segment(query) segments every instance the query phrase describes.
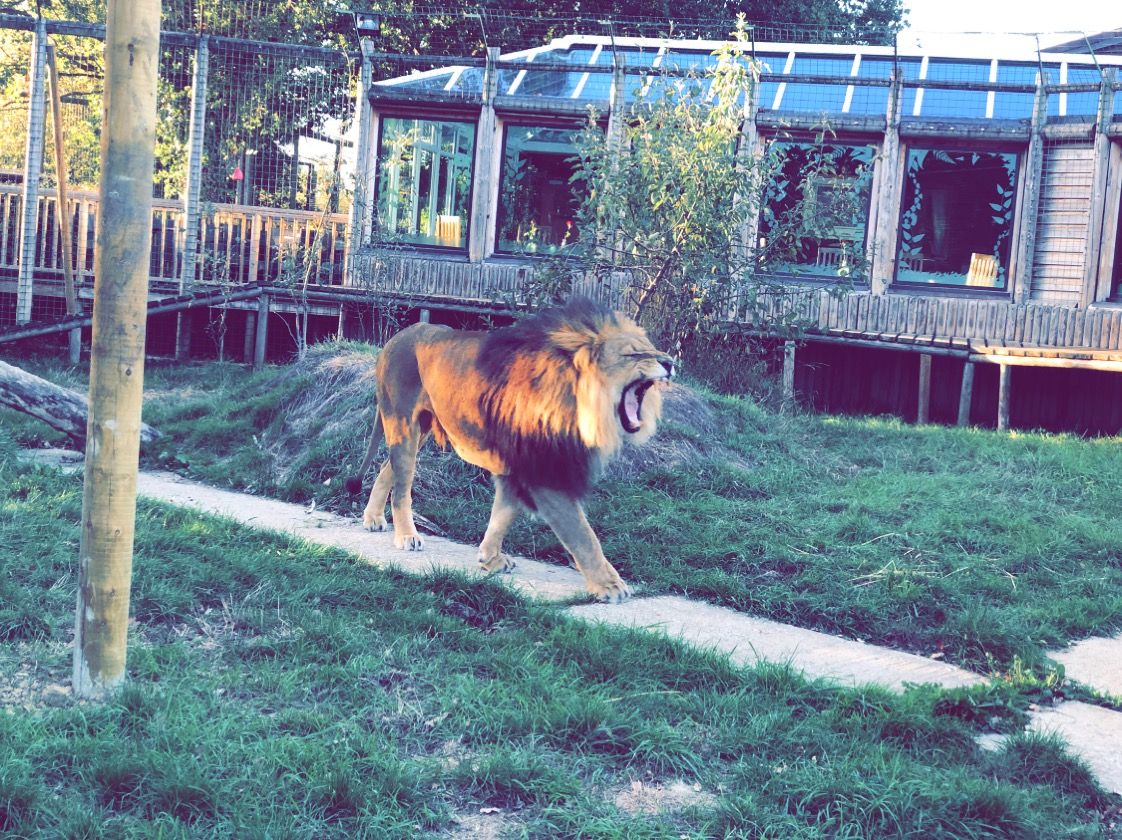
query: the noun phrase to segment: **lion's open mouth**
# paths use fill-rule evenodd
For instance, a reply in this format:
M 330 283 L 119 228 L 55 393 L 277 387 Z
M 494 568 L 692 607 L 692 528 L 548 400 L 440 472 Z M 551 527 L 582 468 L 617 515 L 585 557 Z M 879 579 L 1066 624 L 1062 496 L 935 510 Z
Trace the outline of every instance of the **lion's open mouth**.
M 653 380 L 640 379 L 633 382 L 624 389 L 618 408 L 622 427 L 627 433 L 632 434 L 639 431 L 642 425 L 642 417 L 641 412 L 643 399 L 648 389 L 654 384 Z

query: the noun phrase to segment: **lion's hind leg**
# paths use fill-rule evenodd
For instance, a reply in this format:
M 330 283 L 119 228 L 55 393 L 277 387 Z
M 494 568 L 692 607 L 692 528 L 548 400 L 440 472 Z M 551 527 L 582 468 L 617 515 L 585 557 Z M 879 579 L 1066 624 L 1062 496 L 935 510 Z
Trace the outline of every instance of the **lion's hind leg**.
M 486 532 L 480 545 L 477 557 L 482 570 L 489 573 L 498 572 L 510 572 L 515 566 L 515 560 L 502 552 L 502 544 L 505 536 L 521 511 L 522 507 L 503 476 L 495 476 L 495 495 L 491 515 Z
M 416 530 L 412 510 L 412 488 L 416 467 L 417 454 L 421 443 L 429 436 L 414 424 L 400 422 L 391 434 L 388 423 L 385 431 L 389 450 L 389 463 L 395 547 L 405 550 L 423 550 L 425 540 Z

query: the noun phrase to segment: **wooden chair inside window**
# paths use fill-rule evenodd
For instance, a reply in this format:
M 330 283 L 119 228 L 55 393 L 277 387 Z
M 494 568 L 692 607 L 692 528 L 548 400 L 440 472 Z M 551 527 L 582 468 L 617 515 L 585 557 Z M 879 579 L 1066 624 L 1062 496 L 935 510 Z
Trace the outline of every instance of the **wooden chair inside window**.
M 437 215 L 436 237 L 439 245 L 454 247 L 461 247 L 462 221 L 459 215 L 441 215 Z
M 992 288 L 998 286 L 998 268 L 997 259 L 993 254 L 971 253 L 971 259 L 966 280 L 966 286 L 985 287 Z

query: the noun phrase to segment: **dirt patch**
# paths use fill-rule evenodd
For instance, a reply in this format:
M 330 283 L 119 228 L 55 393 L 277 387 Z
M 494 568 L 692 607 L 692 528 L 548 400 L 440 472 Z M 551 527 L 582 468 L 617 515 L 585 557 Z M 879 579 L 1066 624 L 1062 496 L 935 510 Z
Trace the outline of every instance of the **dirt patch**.
M 636 780 L 614 794 L 610 799 L 619 809 L 633 816 L 646 815 L 657 815 L 676 812 L 691 808 L 710 809 L 717 805 L 717 796 L 706 791 L 697 783 L 690 784 L 682 780 L 674 780 L 667 782 L 645 782 Z
M 441 836 L 453 840 L 498 840 L 516 833 L 518 823 L 501 809 L 495 808 L 482 808 L 476 813 L 457 813 L 452 816 L 455 827 L 442 832 Z
M 0 710 L 7 713 L 41 710 L 45 708 L 69 705 L 73 702 L 70 684 L 70 644 L 61 642 L 56 644 L 33 643 L 13 645 L 0 656 Z

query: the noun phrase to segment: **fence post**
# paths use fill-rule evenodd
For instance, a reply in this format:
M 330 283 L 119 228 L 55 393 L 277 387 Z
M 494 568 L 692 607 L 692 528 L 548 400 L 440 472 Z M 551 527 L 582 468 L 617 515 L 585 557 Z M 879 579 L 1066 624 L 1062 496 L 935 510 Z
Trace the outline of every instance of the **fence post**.
M 489 249 L 489 233 L 495 212 L 497 194 L 499 187 L 492 176 L 496 144 L 496 118 L 494 100 L 497 87 L 497 71 L 494 65 L 499 56 L 499 48 L 488 47 L 482 90 L 483 101 L 477 126 L 473 201 L 470 212 L 468 249 L 470 262 L 480 262 L 486 257 Z
M 1047 120 L 1047 110 L 1048 96 L 1045 85 L 1045 79 L 1041 76 L 1038 81 L 1034 102 L 1030 140 L 1028 145 L 1025 172 L 1026 181 L 1022 193 L 1024 197 L 1020 207 L 1020 235 L 1014 258 L 1014 276 L 1008 278 L 1012 291 L 1013 304 L 1022 304 L 1030 298 L 1043 172 L 1044 150 L 1043 127 Z
M 874 227 L 870 290 L 874 294 L 884 294 L 894 279 L 896 263 L 898 208 L 902 191 L 900 182 L 902 174 L 901 159 L 900 126 L 902 104 L 904 96 L 903 79 L 894 73 L 889 91 L 879 187 L 876 199 L 876 217 Z
M 38 191 L 42 165 L 45 131 L 46 103 L 45 99 L 46 53 L 47 39 L 46 20 L 40 17 L 37 21 L 32 43 L 29 96 L 29 107 L 19 238 L 19 271 L 17 285 L 16 324 L 26 324 L 31 320 L 34 266 L 36 249 L 38 206 Z
M 372 81 L 372 64 L 367 54 L 367 39 L 362 42 L 362 59 L 355 114 L 358 125 L 355 166 L 355 184 L 348 221 L 348 249 L 349 257 L 344 268 L 343 286 L 355 285 L 355 271 L 354 264 L 370 222 L 367 214 L 374 212 L 370 187 L 371 173 L 370 156 L 375 153 L 371 148 L 371 127 L 373 115 L 369 100 L 369 92 Z
M 208 78 L 209 46 L 209 35 L 201 34 L 197 44 L 192 84 L 192 100 L 188 141 L 188 156 L 185 187 L 183 201 L 183 216 L 184 224 L 180 281 L 180 292 L 195 283 L 199 240 L 201 182 Z
M 79 559 L 79 571 L 72 682 L 75 697 L 103 698 L 124 681 L 135 520 L 149 269 L 159 46 L 160 0 L 108 0 L 105 47 L 105 91 L 102 107 L 101 182 L 100 186 L 101 220 L 97 236 L 95 295 L 92 330 L 89 409 Z

